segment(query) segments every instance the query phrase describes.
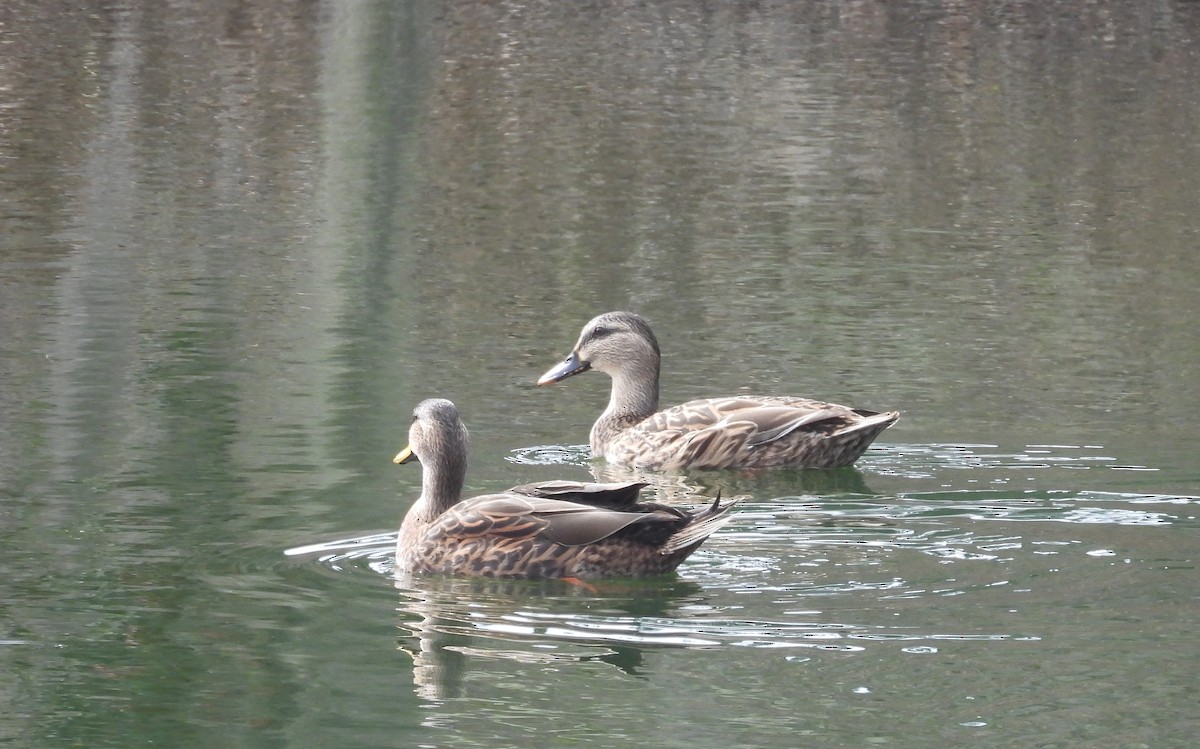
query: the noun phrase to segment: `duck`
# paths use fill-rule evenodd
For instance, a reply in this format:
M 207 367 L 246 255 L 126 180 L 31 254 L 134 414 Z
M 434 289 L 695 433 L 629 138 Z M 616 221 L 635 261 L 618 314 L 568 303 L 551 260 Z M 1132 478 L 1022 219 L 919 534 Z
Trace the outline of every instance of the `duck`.
M 585 324 L 571 354 L 536 380 L 539 386 L 549 385 L 593 369 L 609 376 L 612 382 L 609 404 L 590 429 L 590 445 L 593 456 L 619 465 L 648 470 L 818 468 L 838 468 L 853 465 L 882 431 L 898 420 L 899 411 L 879 412 L 799 397 L 764 395 L 737 395 L 697 399 L 659 411 L 660 346 L 646 319 L 634 312 L 616 311 L 600 314 Z
M 736 499 L 722 503 L 719 495 L 703 509 L 692 510 L 639 499 L 639 493 L 646 483 L 587 483 L 565 480 L 552 480 L 465 499 L 461 495 L 468 463 L 469 434 L 453 401 L 431 397 L 414 408 L 408 445 L 393 458 L 398 465 L 417 460 L 422 468 L 421 493 L 404 516 L 397 539 L 396 562 L 398 571 L 495 578 L 556 579 L 578 582 L 601 578 L 638 578 L 671 573 L 729 518 Z

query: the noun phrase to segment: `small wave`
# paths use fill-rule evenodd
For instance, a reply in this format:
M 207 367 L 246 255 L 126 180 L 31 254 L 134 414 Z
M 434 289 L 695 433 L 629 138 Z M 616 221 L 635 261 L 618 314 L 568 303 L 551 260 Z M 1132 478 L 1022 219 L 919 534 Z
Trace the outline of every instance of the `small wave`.
M 1124 463 L 1100 445 L 1031 444 L 1019 452 L 1002 451 L 998 445 L 982 443 L 976 444 L 931 443 L 927 444 L 889 444 L 874 446 L 866 454 L 859 465 L 879 474 L 908 478 L 931 478 L 945 470 L 993 469 L 1027 471 L 1049 468 L 1070 469 L 1098 469 L 1154 472 L 1154 467 Z
M 561 465 L 586 466 L 591 462 L 590 445 L 575 445 L 571 446 L 557 445 L 540 445 L 512 450 L 510 455 L 505 458 L 508 462 L 524 465 Z
M 363 536 L 320 542 L 286 549 L 283 554 L 288 557 L 311 557 L 312 563 L 326 570 L 337 573 L 354 573 L 366 569 L 382 575 L 391 575 L 394 569 L 397 532 L 376 533 Z

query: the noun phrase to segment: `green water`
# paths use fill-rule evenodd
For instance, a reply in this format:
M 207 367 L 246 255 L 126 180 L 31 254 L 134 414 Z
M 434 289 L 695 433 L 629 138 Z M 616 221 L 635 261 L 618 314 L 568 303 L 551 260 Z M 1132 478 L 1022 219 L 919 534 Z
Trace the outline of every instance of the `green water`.
M 1200 530 L 1199 331 L 1200 9 L 1187 2 L 968 6 L 934 3 L 108 3 L 12 2 L 0 10 L 0 636 L 0 744 L 16 747 L 240 746 L 1077 747 L 1191 747 L 1196 738 Z M 598 586 L 394 578 L 390 535 L 419 487 L 419 468 L 391 465 L 416 402 L 433 394 L 455 400 L 472 432 L 471 493 L 544 479 L 622 476 L 587 461 L 582 449 L 609 382 L 594 372 L 542 390 L 533 385 L 596 312 L 627 307 L 649 317 L 662 344 L 664 401 L 747 391 L 792 394 L 904 412 L 854 470 L 647 477 L 653 492 L 743 495 L 738 516 L 670 579 Z

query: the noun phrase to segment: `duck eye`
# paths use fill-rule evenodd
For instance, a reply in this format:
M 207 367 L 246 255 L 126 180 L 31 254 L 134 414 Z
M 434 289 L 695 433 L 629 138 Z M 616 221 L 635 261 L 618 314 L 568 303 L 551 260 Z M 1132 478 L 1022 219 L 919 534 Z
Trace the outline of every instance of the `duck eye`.
M 612 329 L 604 326 L 598 326 L 592 330 L 592 338 L 600 338 L 609 335 L 614 331 Z

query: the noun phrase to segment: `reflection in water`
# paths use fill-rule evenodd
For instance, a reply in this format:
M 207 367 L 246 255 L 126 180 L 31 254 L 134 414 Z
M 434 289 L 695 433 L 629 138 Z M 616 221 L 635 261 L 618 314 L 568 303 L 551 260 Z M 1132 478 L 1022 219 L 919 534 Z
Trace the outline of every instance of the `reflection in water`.
M 700 586 L 679 580 L 602 582 L 591 585 L 589 590 L 559 581 L 500 581 L 402 575 L 394 581 L 402 597 L 400 626 L 411 634 L 399 646 L 412 656 L 414 688 L 423 699 L 440 700 L 463 696 L 465 675 L 472 669 L 484 669 L 487 659 L 503 659 L 525 663 L 604 662 L 627 674 L 637 675 L 645 648 L 711 646 L 717 643 L 664 630 L 654 631 L 640 623 L 642 618 L 663 619 L 673 610 L 702 600 Z M 596 614 L 577 614 L 580 608 L 602 611 Z
M 643 493 L 654 493 L 657 501 L 697 502 L 697 497 L 712 496 L 719 490 L 727 498 L 742 497 L 742 492 L 752 492 L 758 495 L 794 495 L 871 494 L 863 473 L 854 467 L 821 470 L 809 469 L 750 471 L 738 470 L 713 470 L 686 472 L 645 470 L 591 459 L 588 445 L 570 446 L 545 445 L 513 450 L 506 460 L 519 465 L 573 465 L 586 467 L 596 482 L 641 482 L 648 485 Z
M 400 648 L 412 656 L 414 688 L 422 699 L 438 702 L 469 695 L 466 682 L 489 671 L 488 661 L 501 660 L 529 665 L 607 663 L 628 676 L 641 676 L 647 653 L 665 648 L 711 649 L 721 647 L 856 653 L 872 643 L 1037 641 L 1037 636 L 997 632 L 924 632 L 887 625 L 852 624 L 818 620 L 764 621 L 728 617 L 737 609 L 712 607 L 702 586 L 680 581 L 646 584 L 611 583 L 596 591 L 569 590 L 565 583 L 466 580 L 424 577 L 395 580 L 402 597 L 400 628 L 410 634 L 401 638 Z M 810 601 L 831 595 L 879 591 L 882 600 L 911 598 L 911 586 L 893 581 L 889 584 L 812 588 L 805 592 Z M 798 589 L 775 585 L 769 589 L 777 595 Z M 807 615 L 820 617 L 821 612 L 812 609 Z
M 1177 522 L 1177 516 L 1144 508 L 1157 503 L 1175 507 L 1200 504 L 1200 498 L 1107 493 L 981 489 L 976 491 L 906 492 L 895 495 L 760 496 L 751 500 L 719 541 L 684 565 L 682 578 L 632 582 L 608 581 L 586 588 L 555 581 L 499 581 L 406 575 L 392 580 L 400 596 L 400 649 L 411 656 L 415 691 L 422 700 L 439 703 L 490 692 L 530 668 L 571 669 L 601 662 L 628 676 L 645 677 L 658 671 L 653 654 L 673 650 L 742 648 L 772 651 L 805 651 L 785 657 L 789 663 L 810 663 L 813 653 L 850 655 L 887 644 L 908 655 L 938 655 L 949 645 L 1010 642 L 1032 645 L 1044 640 L 1045 632 L 995 621 L 991 606 L 1012 606 L 1011 595 L 1042 601 L 1034 592 L 1047 586 L 1052 600 L 1059 586 L 1041 580 L 1072 558 L 1107 559 L 1118 565 L 1130 563 L 1114 550 L 1086 543 L 1084 527 L 1097 523 L 1162 525 Z M 394 534 L 382 534 L 299 547 L 288 552 L 292 556 L 317 555 L 320 567 L 351 573 L 362 566 L 391 579 Z M 943 600 L 975 600 L 979 615 L 969 617 L 961 607 L 955 626 L 924 615 Z M 958 446 L 942 468 L 954 471 L 965 448 Z M 1072 528 L 1057 533 L 1047 520 Z M 933 450 L 912 450 L 926 461 Z M 909 551 L 928 561 L 917 564 Z M 760 615 L 775 606 L 775 616 Z M 505 662 L 519 670 L 496 667 Z
M 498 725 L 539 724 L 572 710 L 587 710 L 580 693 L 609 706 L 617 693 L 647 687 L 698 678 L 736 685 L 736 700 L 776 703 L 787 686 L 821 694 L 830 678 L 853 682 L 867 693 L 902 694 L 916 683 L 938 684 L 965 658 L 985 671 L 960 687 L 983 695 L 994 689 L 1020 696 L 1031 687 L 1025 667 L 1010 688 L 982 682 L 1006 671 L 1003 663 L 1038 663 L 1062 649 L 1079 652 L 1078 621 L 1117 645 L 1129 637 L 1125 619 L 1144 616 L 1113 597 L 1149 552 L 1112 547 L 1103 526 L 1150 520 L 1155 528 L 1195 526 L 1196 497 L 1039 488 L 1012 490 L 990 480 L 1029 469 L 1027 462 L 982 445 L 907 445 L 882 457 L 890 469 L 869 476 L 885 484 L 904 474 L 905 459 L 936 477 L 963 474 L 979 488 L 938 490 L 925 482 L 893 492 L 807 494 L 785 489 L 801 479 L 704 475 L 700 481 L 769 489 L 752 493 L 729 527 L 683 566 L 677 579 L 600 583 L 594 590 L 551 581 L 505 581 L 393 576 L 394 533 L 364 536 L 294 549 L 292 556 L 314 555 L 316 567 L 343 575 L 366 571 L 398 591 L 399 650 L 404 651 L 423 726 L 451 731 L 454 737 L 488 735 Z M 1043 461 L 1034 471 L 1039 478 L 1079 475 L 1082 468 L 1104 476 L 1114 458 L 1105 449 L 1039 445 L 1028 449 Z M 1191 574 L 1177 550 L 1162 549 L 1155 574 Z M 697 487 L 668 476 L 663 491 L 688 493 Z M 842 710 L 843 694 L 827 694 L 828 709 Z M 1045 679 L 1054 683 L 1064 673 L 1060 664 Z M 1088 676 L 1103 667 L 1079 665 Z

